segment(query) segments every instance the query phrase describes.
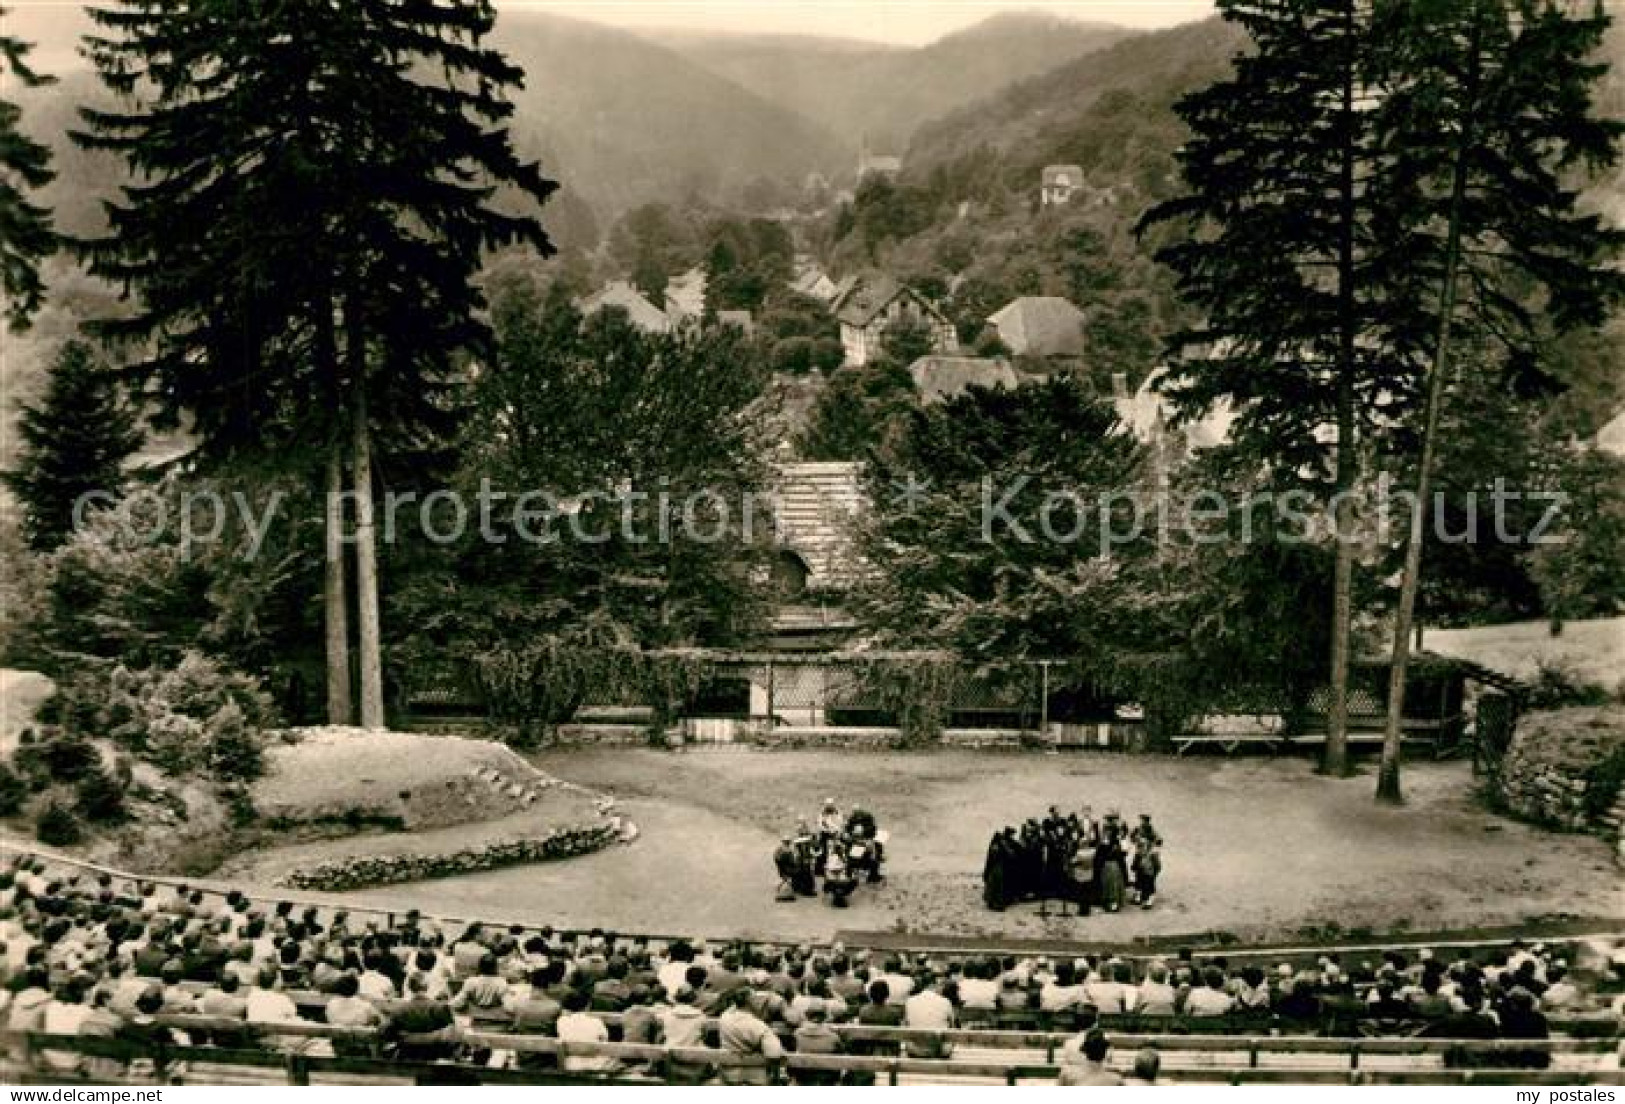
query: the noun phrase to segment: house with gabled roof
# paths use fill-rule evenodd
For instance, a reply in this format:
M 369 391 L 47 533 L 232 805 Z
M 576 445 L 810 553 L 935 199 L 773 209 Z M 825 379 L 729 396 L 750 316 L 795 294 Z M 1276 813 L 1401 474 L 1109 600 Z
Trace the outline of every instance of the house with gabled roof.
M 940 310 L 920 293 L 886 275 L 847 278 L 842 284 L 841 289 L 831 308 L 839 324 L 846 365 L 861 366 L 877 358 L 882 352 L 886 331 L 895 326 L 906 325 L 922 326 L 930 330 L 934 352 L 948 354 L 958 350 L 957 334 L 952 324 Z
M 652 303 L 636 288 L 623 279 L 611 282 L 599 291 L 578 302 L 577 306 L 583 315 L 592 315 L 606 309 L 619 309 L 626 313 L 632 325 L 645 332 L 662 334 L 671 332 L 672 324 L 670 316 Z
M 987 319 L 1007 349 L 1016 356 L 1075 359 L 1083 356 L 1085 344 L 1084 329 L 1086 317 L 1083 311 L 1067 299 L 1057 296 L 1024 296 L 1013 300 Z
M 835 298 L 840 289 L 839 285 L 811 258 L 797 257 L 795 274 L 789 284 L 790 289 L 799 294 L 807 296 L 828 304 Z
M 772 572 L 778 599 L 772 622 L 774 647 L 791 651 L 827 650 L 848 641 L 856 623 L 840 602 L 862 570 L 853 529 L 865 502 L 861 481 L 861 465 L 854 462 L 787 462 L 779 465 L 773 485 L 776 555 Z
M 707 274 L 702 268 L 695 266 L 682 273 L 670 278 L 664 291 L 665 311 L 674 324 L 701 318 L 705 313 L 708 284 Z
M 1014 389 L 1022 384 L 1022 378 L 1008 362 L 1002 359 L 940 355 L 930 355 L 917 359 L 908 369 L 923 405 L 931 405 L 956 397 L 972 387 Z
M 1625 459 L 1625 410 L 1617 414 L 1600 429 L 1594 440 L 1595 447 L 1599 450 Z
M 1041 189 L 1040 196 L 1041 206 L 1058 206 L 1070 203 L 1074 195 L 1084 187 L 1084 172 L 1079 164 L 1053 164 L 1043 168 L 1041 175 Z

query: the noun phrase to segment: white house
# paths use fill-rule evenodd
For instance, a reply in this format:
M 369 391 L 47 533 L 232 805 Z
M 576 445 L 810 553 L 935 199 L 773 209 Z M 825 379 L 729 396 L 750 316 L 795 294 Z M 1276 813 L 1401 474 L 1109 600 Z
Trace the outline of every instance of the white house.
M 1074 164 L 1058 164 L 1046 166 L 1041 172 L 1041 206 L 1067 205 L 1084 186 L 1084 176 L 1081 166 Z
M 847 280 L 831 306 L 841 329 L 841 338 L 847 365 L 862 366 L 880 355 L 887 330 L 898 325 L 922 325 L 931 331 L 933 352 L 945 354 L 958 351 L 957 334 L 951 322 L 932 304 L 919 293 L 885 275 Z
M 591 315 L 607 308 L 623 309 L 634 326 L 648 333 L 669 333 L 672 328 L 671 318 L 647 299 L 641 292 L 626 281 L 617 280 L 611 282 L 598 292 L 580 301 L 576 306 L 585 315 Z

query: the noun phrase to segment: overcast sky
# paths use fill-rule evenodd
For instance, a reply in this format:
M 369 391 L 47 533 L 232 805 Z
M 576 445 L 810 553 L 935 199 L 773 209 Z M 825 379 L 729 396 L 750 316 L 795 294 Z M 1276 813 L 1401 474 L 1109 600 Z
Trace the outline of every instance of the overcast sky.
M 802 34 L 861 39 L 903 45 L 921 45 L 1002 12 L 1047 11 L 1075 18 L 1141 28 L 1165 27 L 1211 15 L 1214 0 L 496 0 L 499 10 L 536 10 L 628 28 L 673 28 L 765 34 Z M 77 37 L 88 27 L 81 0 L 5 0 L 7 31 L 39 46 L 32 60 L 43 71 L 58 71 L 77 64 Z
M 1001 12 L 1043 10 L 1078 18 L 1144 28 L 1169 26 L 1205 17 L 1213 12 L 1212 0 L 702 0 L 496 0 L 500 9 L 535 9 L 626 27 L 676 27 L 710 31 L 805 34 L 865 39 L 912 45 L 926 43 Z

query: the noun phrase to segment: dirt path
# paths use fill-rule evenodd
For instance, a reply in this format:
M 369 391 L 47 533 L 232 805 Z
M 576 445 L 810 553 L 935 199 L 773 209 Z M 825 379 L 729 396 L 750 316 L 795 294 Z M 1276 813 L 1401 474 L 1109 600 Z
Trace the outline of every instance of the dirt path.
M 839 930 L 908 930 L 943 934 L 1126 940 L 1139 936 L 1224 931 L 1252 941 L 1336 930 L 1349 935 L 1515 923 L 1546 915 L 1625 918 L 1625 888 L 1600 839 L 1550 834 L 1492 816 L 1471 802 L 1471 776 L 1465 764 L 1411 764 L 1405 808 L 1375 807 L 1369 775 L 1339 781 L 1316 776 L 1304 760 L 1011 755 L 715 751 L 678 754 L 618 748 L 542 754 L 534 761 L 550 774 L 618 794 L 643 833 L 637 842 L 563 864 L 529 867 L 346 895 L 358 903 L 626 930 L 826 938 Z M 988 834 L 1007 820 L 1087 803 L 1132 815 L 1150 811 L 1167 841 L 1164 887 L 1156 909 L 1080 919 L 1042 921 L 1031 905 L 995 915 L 980 907 L 977 879 Z M 891 875 L 885 887 L 861 890 L 852 909 L 834 910 L 817 901 L 776 904 L 770 854 L 778 832 L 830 795 L 869 806 L 892 833 Z M 243 870 L 262 873 L 281 857 L 274 851 Z

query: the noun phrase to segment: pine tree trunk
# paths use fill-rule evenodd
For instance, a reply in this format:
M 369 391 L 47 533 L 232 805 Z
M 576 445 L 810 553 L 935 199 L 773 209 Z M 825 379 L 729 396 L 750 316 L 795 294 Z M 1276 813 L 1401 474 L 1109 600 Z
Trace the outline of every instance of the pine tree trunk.
M 1339 177 L 1339 239 L 1338 262 L 1339 338 L 1336 413 L 1338 435 L 1335 478 L 1337 497 L 1333 513 L 1335 562 L 1327 729 L 1321 771 L 1337 778 L 1348 775 L 1347 727 L 1354 560 L 1349 494 L 1358 481 L 1358 453 L 1355 439 L 1354 384 L 1356 368 L 1355 234 L 1356 205 L 1355 168 L 1357 135 L 1354 122 L 1355 76 L 1351 59 L 1344 73 L 1341 110 L 1346 128 Z M 1345 34 L 1352 40 L 1355 32 L 1353 5 L 1345 9 Z
M 333 725 L 350 725 L 354 721 L 349 648 L 348 602 L 344 529 L 344 470 L 341 445 L 336 442 L 329 449 L 324 499 L 325 544 L 324 603 L 326 665 L 327 722 Z
M 355 546 L 358 619 L 358 648 L 360 683 L 360 724 L 364 729 L 381 730 L 386 724 L 381 669 L 379 601 L 378 596 L 375 509 L 370 435 L 364 379 L 357 379 L 353 416 L 353 487 L 356 506 Z
M 1333 610 L 1331 641 L 1329 696 L 1326 721 L 1327 731 L 1321 769 L 1323 773 L 1335 777 L 1343 777 L 1349 773 L 1347 749 L 1347 710 L 1352 628 L 1352 590 L 1354 551 L 1353 542 L 1339 535 L 1335 547 Z M 1341 534 L 1345 528 L 1347 505 L 1338 510 L 1334 523 Z
M 1468 162 L 1475 139 L 1480 57 L 1481 12 L 1474 4 L 1463 109 L 1454 163 L 1435 352 L 1429 373 L 1417 484 L 1417 505 L 1407 539 L 1399 603 L 1395 619 L 1383 747 L 1376 794 L 1377 801 L 1398 804 L 1402 799 L 1400 774 L 1405 696 L 1413 618 L 1420 578 L 1422 548 L 1428 526 L 1438 422 L 1444 386 L 1451 369 L 1452 344 L 1462 250 L 1462 220 L 1468 182 Z

